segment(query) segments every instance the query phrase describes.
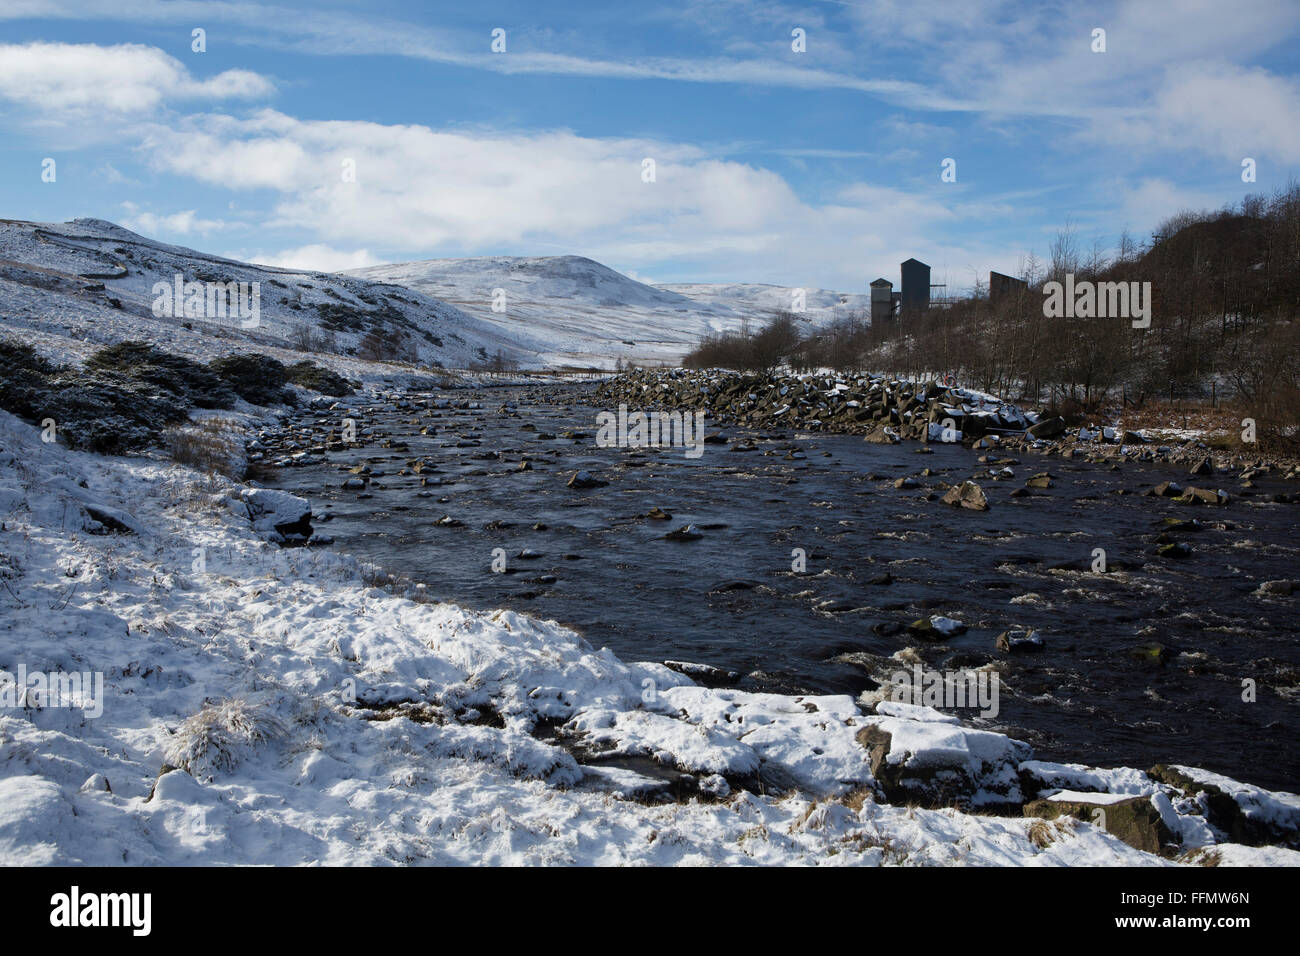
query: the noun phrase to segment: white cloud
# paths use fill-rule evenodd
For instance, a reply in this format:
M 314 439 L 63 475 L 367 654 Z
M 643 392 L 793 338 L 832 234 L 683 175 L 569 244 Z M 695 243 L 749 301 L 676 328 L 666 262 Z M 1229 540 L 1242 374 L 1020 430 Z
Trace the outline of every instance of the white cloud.
M 1225 159 L 1225 179 L 1239 178 L 1241 158 L 1265 156 L 1280 164 L 1300 164 L 1300 84 L 1260 69 L 1248 69 L 1221 62 L 1212 64 L 1185 65 L 1170 70 L 1154 98 L 1153 109 L 1141 119 L 1094 125 L 1089 135 L 1094 139 L 1148 149 L 1174 150 L 1194 146 L 1209 154 Z
M 305 271 L 338 272 L 380 264 L 382 262 L 365 249 L 350 251 L 340 250 L 324 244 L 311 244 L 274 253 L 227 253 L 225 257 L 267 265 Z
M 994 221 L 1015 215 L 1015 206 L 936 187 L 914 193 L 862 183 L 845 186 L 823 205 L 806 202 L 776 172 L 711 156 L 697 147 L 669 142 L 585 137 L 566 131 L 511 133 L 434 130 L 423 126 L 301 120 L 270 109 L 242 118 L 212 114 L 190 117 L 177 128 L 152 127 L 144 149 L 155 168 L 233 190 L 272 190 L 278 195 L 264 226 L 305 232 L 324 244 L 272 256 L 272 263 L 327 269 L 358 268 L 376 261 L 368 251 L 340 252 L 358 246 L 410 253 L 409 257 L 472 255 L 507 247 L 563 250 L 662 273 L 664 263 L 689 263 L 718 277 L 856 289 L 909 254 L 962 268 L 985 261 L 985 250 L 940 244 L 927 237 L 960 220 Z M 656 181 L 642 181 L 642 159 L 656 159 Z M 356 182 L 343 181 L 344 160 L 355 161 Z
M 160 215 L 147 211 L 139 211 L 135 203 L 123 201 L 122 205 L 127 212 L 122 224 L 143 235 L 156 236 L 171 234 L 188 235 L 195 234 L 204 235 L 232 228 L 232 224 L 219 220 L 199 218 L 195 210 L 187 210 L 165 215 Z
M 1154 228 L 1162 221 L 1177 213 L 1189 210 L 1194 211 L 1213 210 L 1222 204 L 1215 195 L 1204 191 L 1181 188 L 1167 178 L 1149 177 L 1118 190 L 1119 194 L 1118 221 L 1137 223 Z
M 268 79 L 246 70 L 228 70 L 207 79 L 195 79 L 181 62 L 157 48 L 136 44 L 110 46 L 35 42 L 21 45 L 0 44 L 0 97 L 31 109 L 45 120 L 116 117 L 154 113 L 168 100 L 211 100 L 246 99 L 266 96 L 274 90 Z

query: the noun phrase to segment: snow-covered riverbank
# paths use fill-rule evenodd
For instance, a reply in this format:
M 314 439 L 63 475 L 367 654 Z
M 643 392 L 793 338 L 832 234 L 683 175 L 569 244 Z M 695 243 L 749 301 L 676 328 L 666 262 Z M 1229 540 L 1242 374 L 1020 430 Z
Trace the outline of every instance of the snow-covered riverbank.
M 367 571 L 345 555 L 273 544 L 275 525 L 298 517 L 288 496 L 250 505 L 239 485 L 157 461 L 91 456 L 40 442 L 40 431 L 0 411 L 0 670 L 36 675 L 102 674 L 102 716 L 5 685 L 0 718 L 0 863 L 322 863 L 702 864 L 706 863 L 963 864 L 1167 864 L 1089 823 L 923 809 L 881 802 L 870 743 L 890 776 L 967 773 L 975 805 L 1052 795 L 1104 805 L 1145 796 L 1186 853 L 1205 846 L 1220 863 L 1295 864 L 1300 853 L 1231 844 L 1204 819 L 1205 800 L 1134 770 L 1099 771 L 1031 761 L 1024 745 L 997 734 L 969 729 L 931 710 L 887 703 L 874 715 L 848 697 L 786 697 L 701 688 L 659 663 L 626 664 L 565 628 L 508 612 L 483 613 L 406 599 L 369 585 Z M 1300 799 L 1185 771 L 1191 779 L 1216 785 L 1252 824 L 1295 827 Z M 665 792 L 694 794 L 677 802 L 656 802 Z

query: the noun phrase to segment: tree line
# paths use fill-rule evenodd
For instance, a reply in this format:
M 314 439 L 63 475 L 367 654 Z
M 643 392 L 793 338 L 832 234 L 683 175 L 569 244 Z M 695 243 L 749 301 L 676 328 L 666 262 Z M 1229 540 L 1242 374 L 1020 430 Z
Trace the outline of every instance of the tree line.
M 1017 269 L 1024 286 L 992 297 L 983 282 L 949 307 L 873 319 L 863 313 L 843 317 L 828 326 L 805 332 L 797 315 L 777 312 L 761 329 L 708 336 L 682 362 L 689 367 L 726 367 L 752 371 L 830 369 L 842 372 L 869 370 L 915 379 L 951 375 L 964 384 L 1030 404 L 1092 412 L 1144 405 L 1152 401 L 1225 399 L 1257 421 L 1262 441 L 1300 449 L 1300 186 L 1294 183 L 1270 196 L 1249 195 L 1239 204 L 1211 212 L 1182 212 L 1161 223 L 1150 240 L 1139 244 L 1125 231 L 1112 251 L 1095 242 L 1084 250 L 1071 223 L 1058 231 L 1044 262 L 1029 252 Z M 1150 283 L 1150 327 L 1136 329 L 1126 317 L 1068 318 L 1045 315 L 1045 286 L 1069 275 L 1077 283 Z

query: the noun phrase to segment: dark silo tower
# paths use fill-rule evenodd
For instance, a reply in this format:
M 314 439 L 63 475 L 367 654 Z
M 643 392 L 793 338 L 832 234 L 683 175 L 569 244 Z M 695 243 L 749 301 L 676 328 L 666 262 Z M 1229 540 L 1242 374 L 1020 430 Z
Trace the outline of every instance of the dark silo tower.
M 901 313 L 918 313 L 928 310 L 930 303 L 930 280 L 931 268 L 913 257 L 900 264 L 901 280 Z
M 894 313 L 894 303 L 893 284 L 890 280 L 879 278 L 870 284 L 871 296 L 871 316 L 873 321 L 886 318 L 892 317 Z

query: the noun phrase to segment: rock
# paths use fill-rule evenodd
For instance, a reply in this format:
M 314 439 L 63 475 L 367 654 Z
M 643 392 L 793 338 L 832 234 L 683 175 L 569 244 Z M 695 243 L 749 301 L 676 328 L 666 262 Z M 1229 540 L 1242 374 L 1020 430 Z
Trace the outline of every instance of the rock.
M 84 527 L 87 532 L 93 534 L 121 534 L 138 535 L 143 532 L 143 528 L 135 518 L 124 511 L 101 505 L 82 504 L 82 508 L 90 520 Z
M 942 713 L 922 706 L 883 702 L 876 707 L 881 716 L 869 717 L 870 725 L 859 731 L 855 739 L 868 750 L 871 770 L 879 789 L 890 803 L 919 803 L 928 807 L 950 806 L 955 803 L 985 807 L 1013 807 L 1023 802 L 1018 773 L 1019 764 L 1033 757 L 1030 745 L 997 733 L 966 728 Z
M 1156 552 L 1158 556 L 1166 558 L 1179 559 L 1191 557 L 1193 553 L 1191 546 L 1180 542 L 1173 542 L 1159 545 Z
M 980 486 L 973 482 L 966 481 L 949 489 L 941 499 L 943 503 L 979 511 L 987 511 L 989 507 L 986 497 Z
M 607 486 L 609 482 L 596 478 L 591 472 L 584 470 L 578 470 L 570 479 L 567 483 L 567 487 L 578 489 L 589 489 Z
M 1048 439 L 1056 437 L 1064 433 L 1066 429 L 1066 424 L 1063 418 L 1057 417 L 1045 419 L 1027 429 L 1028 434 L 1036 438 Z
M 919 619 L 908 626 L 908 632 L 922 639 L 936 641 L 962 634 L 967 630 L 967 626 L 960 621 L 940 615 L 934 615 L 928 618 Z
M 671 660 L 663 661 L 665 667 L 690 677 L 699 679 L 705 682 L 706 686 L 735 683 L 740 676 L 737 672 L 702 663 Z
M 1231 842 L 1257 846 L 1282 845 L 1295 849 L 1300 848 L 1300 809 L 1294 803 L 1279 801 L 1272 793 L 1219 776 L 1220 783 L 1194 779 L 1195 769 L 1159 764 L 1147 771 L 1149 778 L 1179 789 L 1205 807 L 1207 823 L 1226 834 Z
M 664 536 L 665 540 L 678 541 L 692 541 L 700 539 L 703 535 L 694 524 L 687 524 L 680 528 L 670 532 Z
M 80 792 L 112 792 L 108 779 L 102 774 L 96 773 L 87 778 L 80 787 Z
M 1260 584 L 1256 590 L 1255 594 L 1280 595 L 1289 595 L 1300 590 L 1300 581 L 1282 579 L 1266 581 Z
M 1132 646 L 1128 652 L 1128 656 L 1139 663 L 1149 667 L 1159 667 L 1164 665 L 1171 653 L 1168 647 L 1158 642 L 1156 642 Z
M 753 582 L 737 579 L 723 582 L 716 585 L 710 589 L 709 594 L 720 593 L 724 593 L 741 590 L 751 590 L 756 586 Z
M 453 518 L 449 515 L 444 515 L 434 522 L 434 525 L 442 527 L 462 527 L 464 523 L 458 519 Z
M 1145 493 L 1149 496 L 1175 498 L 1183 494 L 1183 488 L 1174 482 L 1167 481 L 1159 484 Z
M 914 478 L 909 476 L 897 479 L 894 483 L 894 488 L 899 489 L 912 489 L 919 486 L 919 482 Z
M 243 502 L 254 531 L 281 544 L 304 544 L 312 534 L 310 503 L 305 499 L 280 490 L 261 488 L 240 488 L 239 497 Z
M 996 648 L 1001 652 L 1007 654 L 1018 654 L 1039 652 L 1045 649 L 1045 643 L 1035 630 L 1023 628 L 1014 628 L 1003 632 L 996 638 Z
M 349 478 L 343 482 L 341 486 L 343 490 L 363 490 L 366 486 L 366 480 L 359 478 Z
M 1033 475 L 1025 481 L 1025 486 L 1034 488 L 1047 489 L 1053 486 L 1052 476 L 1046 472 Z
M 901 440 L 898 435 L 887 428 L 880 428 L 868 433 L 864 437 L 864 441 L 872 443 L 883 444 L 898 444 Z
M 1207 456 L 1189 470 L 1189 474 L 1196 476 L 1204 476 L 1213 474 L 1214 470 L 1212 460 Z
M 671 520 L 671 514 L 665 512 L 657 506 L 654 506 L 646 515 L 647 518 L 655 520 Z
M 1068 816 L 1099 826 L 1112 835 L 1136 849 L 1159 855 L 1163 848 L 1175 845 L 1180 841 L 1164 822 L 1161 814 L 1153 803 L 1150 795 L 1140 795 L 1118 800 L 1107 794 L 1072 794 L 1074 799 L 1039 799 L 1025 805 L 1023 810 L 1024 816 L 1051 819 Z
M 1189 486 L 1184 494 L 1176 499 L 1179 504 L 1224 506 L 1229 503 L 1230 497 L 1227 493 L 1221 490 L 1213 490 L 1197 488 Z

